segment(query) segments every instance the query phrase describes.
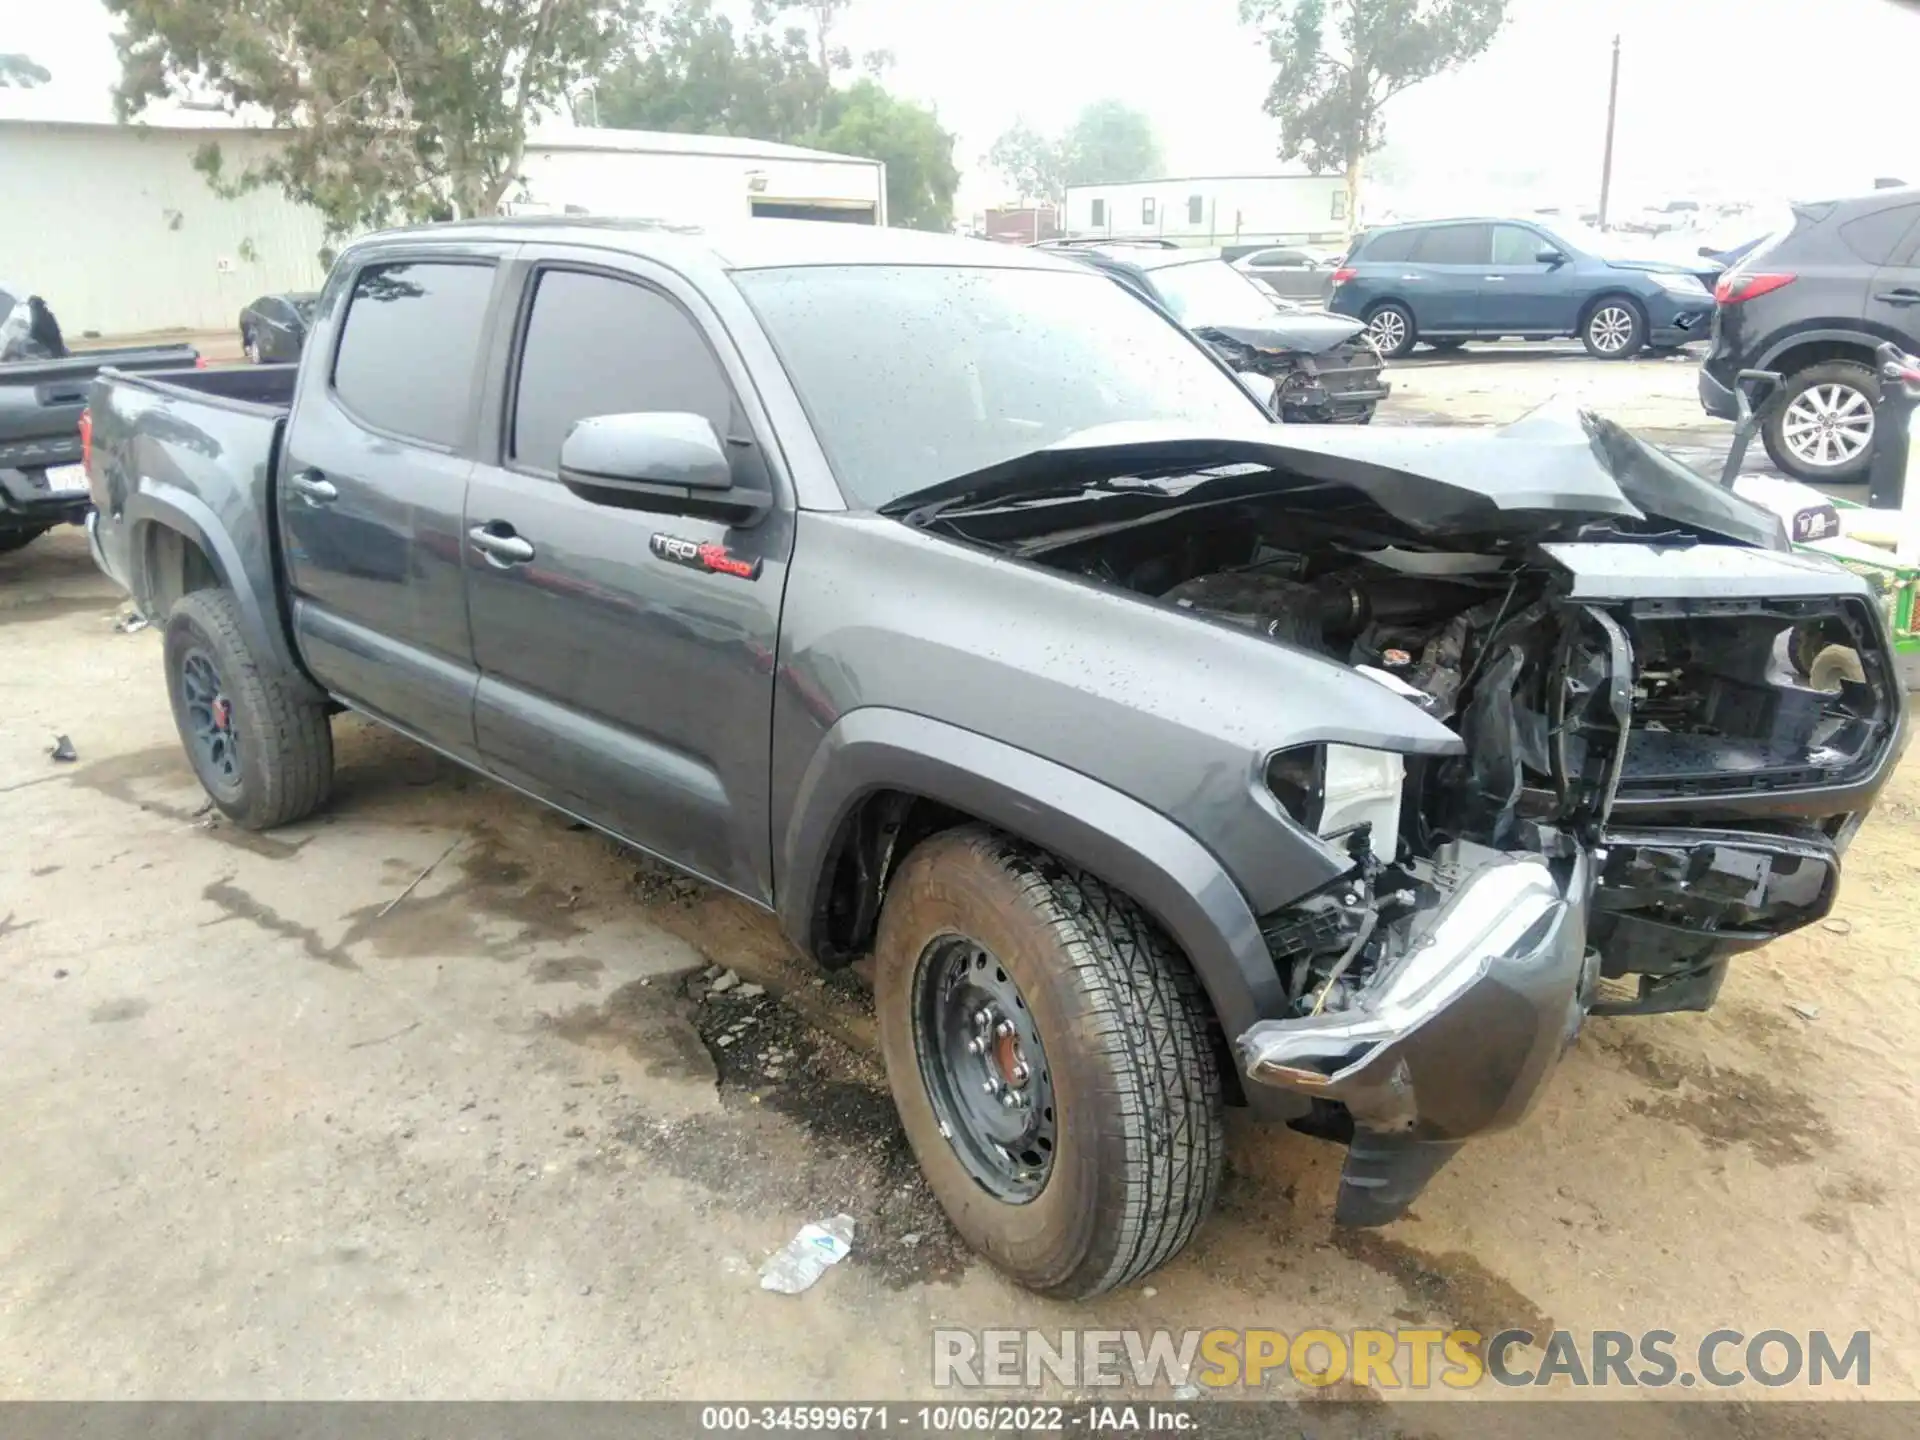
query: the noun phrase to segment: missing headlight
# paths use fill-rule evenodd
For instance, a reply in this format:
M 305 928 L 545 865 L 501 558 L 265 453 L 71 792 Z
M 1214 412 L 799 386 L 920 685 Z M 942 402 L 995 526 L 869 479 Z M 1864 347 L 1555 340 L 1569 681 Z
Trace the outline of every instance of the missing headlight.
M 1369 847 L 1376 859 L 1391 863 L 1397 853 L 1405 765 L 1401 755 L 1343 745 L 1312 745 L 1276 752 L 1267 763 L 1267 780 L 1270 790 L 1296 822 L 1325 839 L 1335 839 L 1367 826 Z

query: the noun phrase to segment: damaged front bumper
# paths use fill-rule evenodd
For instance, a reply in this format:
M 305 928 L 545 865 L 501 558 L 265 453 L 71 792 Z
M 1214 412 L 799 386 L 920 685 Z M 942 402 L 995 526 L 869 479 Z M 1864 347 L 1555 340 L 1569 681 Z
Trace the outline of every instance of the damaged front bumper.
M 1525 1114 L 1579 1027 L 1598 972 L 1586 940 L 1595 862 L 1584 850 L 1556 867 L 1536 856 L 1473 849 L 1479 852 L 1438 905 L 1416 917 L 1400 953 L 1341 1010 L 1258 1022 L 1237 1038 L 1246 1080 L 1344 1106 L 1355 1125 L 1335 1216 L 1342 1224 L 1382 1224 L 1399 1216 L 1441 1164 L 1470 1136 L 1514 1124 Z

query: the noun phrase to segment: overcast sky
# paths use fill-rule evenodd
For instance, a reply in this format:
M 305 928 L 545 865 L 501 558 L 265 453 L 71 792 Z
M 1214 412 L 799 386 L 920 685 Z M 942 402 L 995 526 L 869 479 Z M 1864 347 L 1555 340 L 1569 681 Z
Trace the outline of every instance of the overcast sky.
M 1509 186 L 1524 186 L 1546 203 L 1590 206 L 1597 198 L 1611 37 L 1622 35 L 1623 58 L 1615 185 L 1620 207 L 1706 193 L 1768 200 L 1865 190 L 1875 175 L 1892 174 L 1920 183 L 1920 13 L 1884 0 L 1511 0 L 1509 26 L 1480 61 L 1403 96 L 1390 111 L 1385 175 L 1426 204 L 1479 208 Z M 959 138 L 962 215 L 1000 196 L 982 161 L 995 136 L 1020 114 L 1044 129 L 1060 128 L 1089 100 L 1113 95 L 1152 117 L 1173 175 L 1275 171 L 1275 126 L 1261 111 L 1269 70 L 1256 37 L 1238 22 L 1235 0 L 855 0 L 843 37 L 856 50 L 885 47 L 896 55 L 895 87 L 934 105 Z M 0 51 L 25 51 L 55 73 L 54 86 L 80 103 L 100 104 L 116 73 L 107 17 L 97 0 L 0 0 Z

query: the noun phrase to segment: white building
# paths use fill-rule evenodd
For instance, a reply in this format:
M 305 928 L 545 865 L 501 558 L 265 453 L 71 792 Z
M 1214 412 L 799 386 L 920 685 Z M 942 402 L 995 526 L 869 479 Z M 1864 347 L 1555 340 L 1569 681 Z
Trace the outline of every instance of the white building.
M 180 110 L 142 124 L 117 125 L 108 117 L 59 115 L 41 92 L 0 88 L 0 282 L 46 297 L 68 336 L 233 328 L 244 305 L 263 293 L 317 289 L 325 276 L 319 255 L 326 238 L 320 216 L 270 187 L 229 199 L 216 194 L 193 165 L 194 154 L 210 141 L 220 144 L 226 174 L 237 174 L 276 143 L 272 132 L 242 128 L 220 113 Z M 531 137 L 509 208 L 521 212 L 615 215 L 710 224 L 757 214 L 885 224 L 885 172 L 880 162 L 766 142 L 674 134 L 565 128 L 538 131 Z
M 1282 175 L 1170 178 L 1119 184 L 1069 186 L 1065 209 L 1065 233 L 1072 238 L 1164 238 L 1183 245 L 1208 246 L 1283 244 L 1335 244 L 1349 237 L 1344 176 Z

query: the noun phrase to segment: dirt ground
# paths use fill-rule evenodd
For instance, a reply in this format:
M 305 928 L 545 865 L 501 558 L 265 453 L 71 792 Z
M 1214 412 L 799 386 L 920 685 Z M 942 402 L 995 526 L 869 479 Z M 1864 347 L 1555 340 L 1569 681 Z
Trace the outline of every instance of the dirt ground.
M 1920 758 L 1909 758 L 1854 846 L 1835 916 L 1740 963 L 1710 1015 L 1591 1021 L 1537 1110 L 1519 1129 L 1467 1147 L 1402 1222 L 1379 1232 L 1335 1232 L 1330 1222 L 1340 1151 L 1235 1119 L 1219 1212 L 1186 1254 L 1142 1286 L 1082 1307 L 1036 1301 L 961 1250 L 920 1183 L 883 1093 L 866 994 L 851 976 L 816 977 L 762 917 L 357 719 L 337 720 L 338 787 L 322 817 L 267 837 L 237 833 L 211 815 L 173 737 L 154 632 L 118 633 L 119 597 L 68 530 L 0 562 L 0 1398 L 503 1397 L 864 1398 L 930 1395 L 932 1329 L 1440 1326 L 1674 1330 L 1686 1346 L 1713 1328 L 1872 1331 L 1872 1397 L 1919 1398 L 1920 1024 L 1911 855 L 1920 838 Z M 860 1224 L 853 1257 L 798 1299 L 761 1292 L 756 1268 L 801 1225 L 846 1209 Z M 707 994 L 708 966 L 730 967 L 765 995 Z M 78 761 L 49 759 L 64 733 Z

